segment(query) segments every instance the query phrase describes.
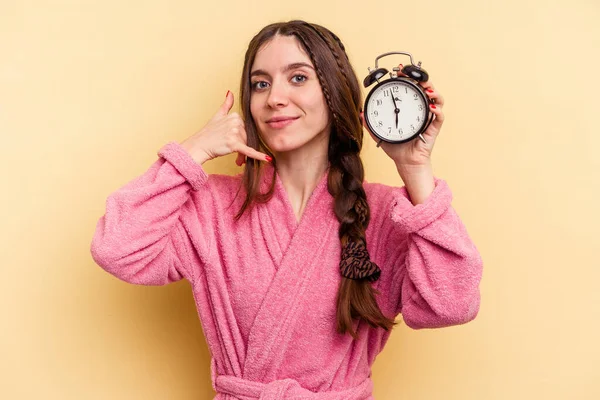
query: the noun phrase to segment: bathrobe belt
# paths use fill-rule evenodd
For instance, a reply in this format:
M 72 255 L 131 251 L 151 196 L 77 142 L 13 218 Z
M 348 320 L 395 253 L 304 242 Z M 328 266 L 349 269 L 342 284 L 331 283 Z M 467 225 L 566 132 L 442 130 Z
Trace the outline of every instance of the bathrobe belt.
M 363 400 L 371 398 L 373 384 L 370 378 L 365 379 L 360 385 L 341 391 L 334 391 L 320 392 L 316 393 L 304 388 L 296 381 L 292 379 L 288 379 L 276 380 L 269 383 L 264 383 L 247 380 L 233 376 L 221 375 L 216 377 L 215 388 L 219 395 L 224 396 L 219 398 L 227 399 L 231 398 L 246 400 L 279 400 L 283 399 L 308 400 Z

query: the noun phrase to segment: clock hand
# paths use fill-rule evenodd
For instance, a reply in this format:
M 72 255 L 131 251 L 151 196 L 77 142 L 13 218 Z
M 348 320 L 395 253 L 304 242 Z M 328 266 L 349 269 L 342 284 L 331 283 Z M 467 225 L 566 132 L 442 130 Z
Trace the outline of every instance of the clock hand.
M 397 109 L 397 106 L 396 102 L 395 97 L 392 92 L 391 95 L 393 102 L 395 108 Z M 390 91 L 392 90 L 390 87 Z
M 400 110 L 399 110 L 397 105 L 396 102 L 395 97 L 392 92 L 391 95 L 393 102 L 395 108 L 394 111 L 396 115 L 395 116 L 396 128 L 398 128 L 398 114 Z M 390 91 L 392 90 L 390 87 Z

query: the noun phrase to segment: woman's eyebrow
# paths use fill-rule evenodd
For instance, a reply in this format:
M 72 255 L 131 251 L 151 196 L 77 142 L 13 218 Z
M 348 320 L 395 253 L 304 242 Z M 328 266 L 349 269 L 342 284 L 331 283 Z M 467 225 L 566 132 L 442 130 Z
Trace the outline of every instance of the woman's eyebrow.
M 314 70 L 314 69 L 310 64 L 303 62 L 299 62 L 295 63 L 289 64 L 283 68 L 283 72 L 288 72 L 288 71 L 302 67 L 307 67 Z M 271 76 L 266 71 L 259 69 L 258 69 L 251 72 L 250 77 L 259 75 L 262 76 Z

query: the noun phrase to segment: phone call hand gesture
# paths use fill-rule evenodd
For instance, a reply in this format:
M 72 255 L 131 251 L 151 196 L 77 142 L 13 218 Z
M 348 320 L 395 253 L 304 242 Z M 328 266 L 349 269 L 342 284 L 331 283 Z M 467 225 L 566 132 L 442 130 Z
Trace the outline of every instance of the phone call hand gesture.
M 182 142 L 181 145 L 194 159 L 197 163 L 201 164 L 214 158 L 237 152 L 238 156 L 236 160 L 236 165 L 242 165 L 247 157 L 270 162 L 271 158 L 267 155 L 252 148 L 247 145 L 247 139 L 244 122 L 240 115 L 236 112 L 229 113 L 234 103 L 234 97 L 232 92 L 228 91 L 224 102 L 216 113 L 201 130 Z

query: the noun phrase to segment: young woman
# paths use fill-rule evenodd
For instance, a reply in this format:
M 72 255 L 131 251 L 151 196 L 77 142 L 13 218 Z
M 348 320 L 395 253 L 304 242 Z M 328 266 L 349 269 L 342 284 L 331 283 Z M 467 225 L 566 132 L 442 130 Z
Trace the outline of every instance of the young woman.
M 432 176 L 431 151 L 443 122 L 443 98 L 428 81 L 422 85 L 436 104 L 431 106 L 435 119 L 421 139 L 401 144 L 382 143 L 381 149 L 394 160 L 404 188 L 366 183 L 360 154 L 363 138 L 360 88 L 341 41 L 325 27 L 300 21 L 268 25 L 253 38 L 247 50 L 241 83 L 242 116 L 230 111 L 235 99 L 229 91 L 222 106 L 206 126 L 183 142 L 166 144 L 149 170 L 108 197 L 105 214 L 98 223 L 91 250 L 95 261 L 110 273 L 127 282 L 158 286 L 184 278 L 190 281 L 211 356 L 212 381 L 218 399 L 372 399 L 370 367 L 388 339 L 395 318 L 401 313 L 406 324 L 413 328 L 436 328 L 466 323 L 476 317 L 479 307 L 482 260 L 451 204 L 452 195 L 445 181 Z M 207 175 L 201 166 L 205 161 L 237 151 L 237 163 L 246 165 L 242 176 Z

